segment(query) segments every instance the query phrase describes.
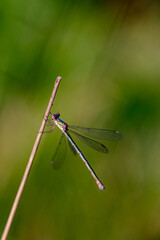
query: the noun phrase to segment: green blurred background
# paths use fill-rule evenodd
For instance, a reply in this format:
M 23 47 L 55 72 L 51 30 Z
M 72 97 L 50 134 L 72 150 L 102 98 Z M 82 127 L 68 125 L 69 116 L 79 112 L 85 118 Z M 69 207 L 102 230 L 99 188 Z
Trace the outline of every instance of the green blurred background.
M 58 240 L 87 239 L 132 240 L 138 239 L 156 240 L 160 239 L 160 104 L 160 7 L 159 1 L 144 0 L 120 1 L 98 1 L 90 0 L 82 1 L 30 0 L 26 1 L 14 0 L 0 0 L 0 7 L 0 233 L 2 233 L 28 159 L 40 126 L 57 76 L 62 76 L 62 80 L 56 96 L 52 112 L 60 112 L 63 120 L 70 124 L 91 127 L 119 130 L 124 136 L 124 140 L 120 142 L 107 142 L 106 145 L 110 151 L 108 155 L 102 154 L 86 147 L 76 140 L 85 155 L 106 187 L 106 191 L 100 191 L 79 157 L 74 157 L 71 152 L 67 149 L 67 158 L 61 170 L 54 171 L 50 163 L 51 158 L 58 143 L 61 134 L 56 128 L 52 134 L 44 135 L 41 142 L 10 231 L 8 239 Z

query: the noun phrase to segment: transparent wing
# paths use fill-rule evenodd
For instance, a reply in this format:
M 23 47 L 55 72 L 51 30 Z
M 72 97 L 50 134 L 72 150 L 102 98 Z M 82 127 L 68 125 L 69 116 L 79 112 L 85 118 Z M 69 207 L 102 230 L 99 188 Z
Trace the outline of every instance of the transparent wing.
M 76 126 L 70 126 L 69 124 L 68 129 L 70 129 L 68 130 L 73 129 L 80 133 L 89 137 L 95 138 L 98 139 L 114 141 L 118 141 L 123 139 L 123 137 L 121 133 L 117 131 L 113 130 L 96 129 L 94 128 L 88 128 Z
M 69 130 L 69 133 L 71 133 L 75 135 L 77 137 L 83 142 L 89 146 L 90 147 L 100 152 L 107 153 L 109 152 L 107 148 L 102 144 L 96 141 L 81 135 L 71 130 Z
M 75 156 L 77 153 L 75 149 L 72 145 L 68 139 L 68 143 L 69 147 Z
M 59 169 L 63 164 L 65 160 L 66 156 L 66 149 L 67 151 L 66 140 L 64 134 L 62 134 L 60 141 L 58 145 L 52 158 L 51 163 L 54 169 Z

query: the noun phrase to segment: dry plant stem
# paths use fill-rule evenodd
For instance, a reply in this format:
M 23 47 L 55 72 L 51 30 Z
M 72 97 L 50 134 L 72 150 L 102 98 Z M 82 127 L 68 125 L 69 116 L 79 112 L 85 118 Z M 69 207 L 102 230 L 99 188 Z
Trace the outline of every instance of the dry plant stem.
M 5 227 L 2 235 L 1 240 L 6 240 L 9 231 L 17 208 L 23 191 L 24 187 L 30 171 L 34 158 L 40 142 L 42 135 L 46 122 L 47 119 L 55 97 L 59 84 L 61 80 L 61 77 L 57 77 L 53 90 L 48 106 L 46 111 L 45 116 L 43 120 L 39 131 L 34 145 L 29 159 L 27 165 L 22 179 L 13 204 L 11 210 Z

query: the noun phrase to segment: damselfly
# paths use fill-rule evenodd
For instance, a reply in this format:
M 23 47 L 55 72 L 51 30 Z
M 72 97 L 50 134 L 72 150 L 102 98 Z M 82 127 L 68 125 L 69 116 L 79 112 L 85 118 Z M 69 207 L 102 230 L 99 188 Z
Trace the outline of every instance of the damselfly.
M 108 149 L 102 144 L 90 138 L 101 139 L 101 140 L 118 141 L 123 139 L 123 135 L 119 132 L 114 130 L 106 130 L 102 129 L 88 128 L 76 126 L 71 126 L 66 123 L 59 118 L 61 114 L 57 113 L 55 114 L 51 114 L 52 119 L 51 120 L 47 119 L 47 121 L 50 123 L 46 126 L 51 126 L 53 125 L 52 129 L 48 132 L 45 133 L 49 133 L 52 132 L 55 126 L 57 125 L 59 129 L 63 132 L 62 136 L 66 136 L 72 148 L 80 157 L 85 164 L 88 169 L 95 180 L 100 190 L 104 190 L 105 188 L 103 184 L 99 179 L 89 163 L 76 144 L 73 140 L 70 135 L 70 133 L 73 134 L 82 141 L 90 147 L 96 150 L 104 153 L 108 153 Z M 54 159 L 52 163 L 54 164 Z

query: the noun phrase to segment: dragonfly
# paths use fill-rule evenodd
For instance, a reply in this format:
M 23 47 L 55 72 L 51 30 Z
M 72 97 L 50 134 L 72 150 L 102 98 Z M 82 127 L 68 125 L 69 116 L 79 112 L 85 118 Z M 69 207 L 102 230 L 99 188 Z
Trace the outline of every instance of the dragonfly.
M 55 113 L 55 114 L 50 113 L 51 115 L 51 120 L 47 119 L 48 123 L 47 126 L 53 126 L 49 132 L 44 132 L 47 133 L 51 133 L 56 125 L 62 132 L 63 133 L 58 147 L 59 147 L 62 141 L 64 135 L 68 140 L 69 144 L 71 148 L 75 154 L 77 153 L 84 163 L 94 179 L 100 190 L 104 190 L 105 188 L 104 184 L 102 183 L 85 157 L 77 145 L 72 138 L 70 134 L 74 135 L 83 142 L 87 145 L 95 150 L 96 150 L 103 153 L 107 153 L 109 152 L 105 145 L 97 141 L 92 139 L 92 138 L 97 139 L 113 141 L 119 141 L 123 139 L 123 138 L 122 134 L 118 131 L 112 130 L 98 129 L 92 128 L 88 128 L 77 126 L 75 126 L 69 125 L 62 120 L 59 113 Z M 54 160 L 53 159 L 52 164 L 54 164 Z

